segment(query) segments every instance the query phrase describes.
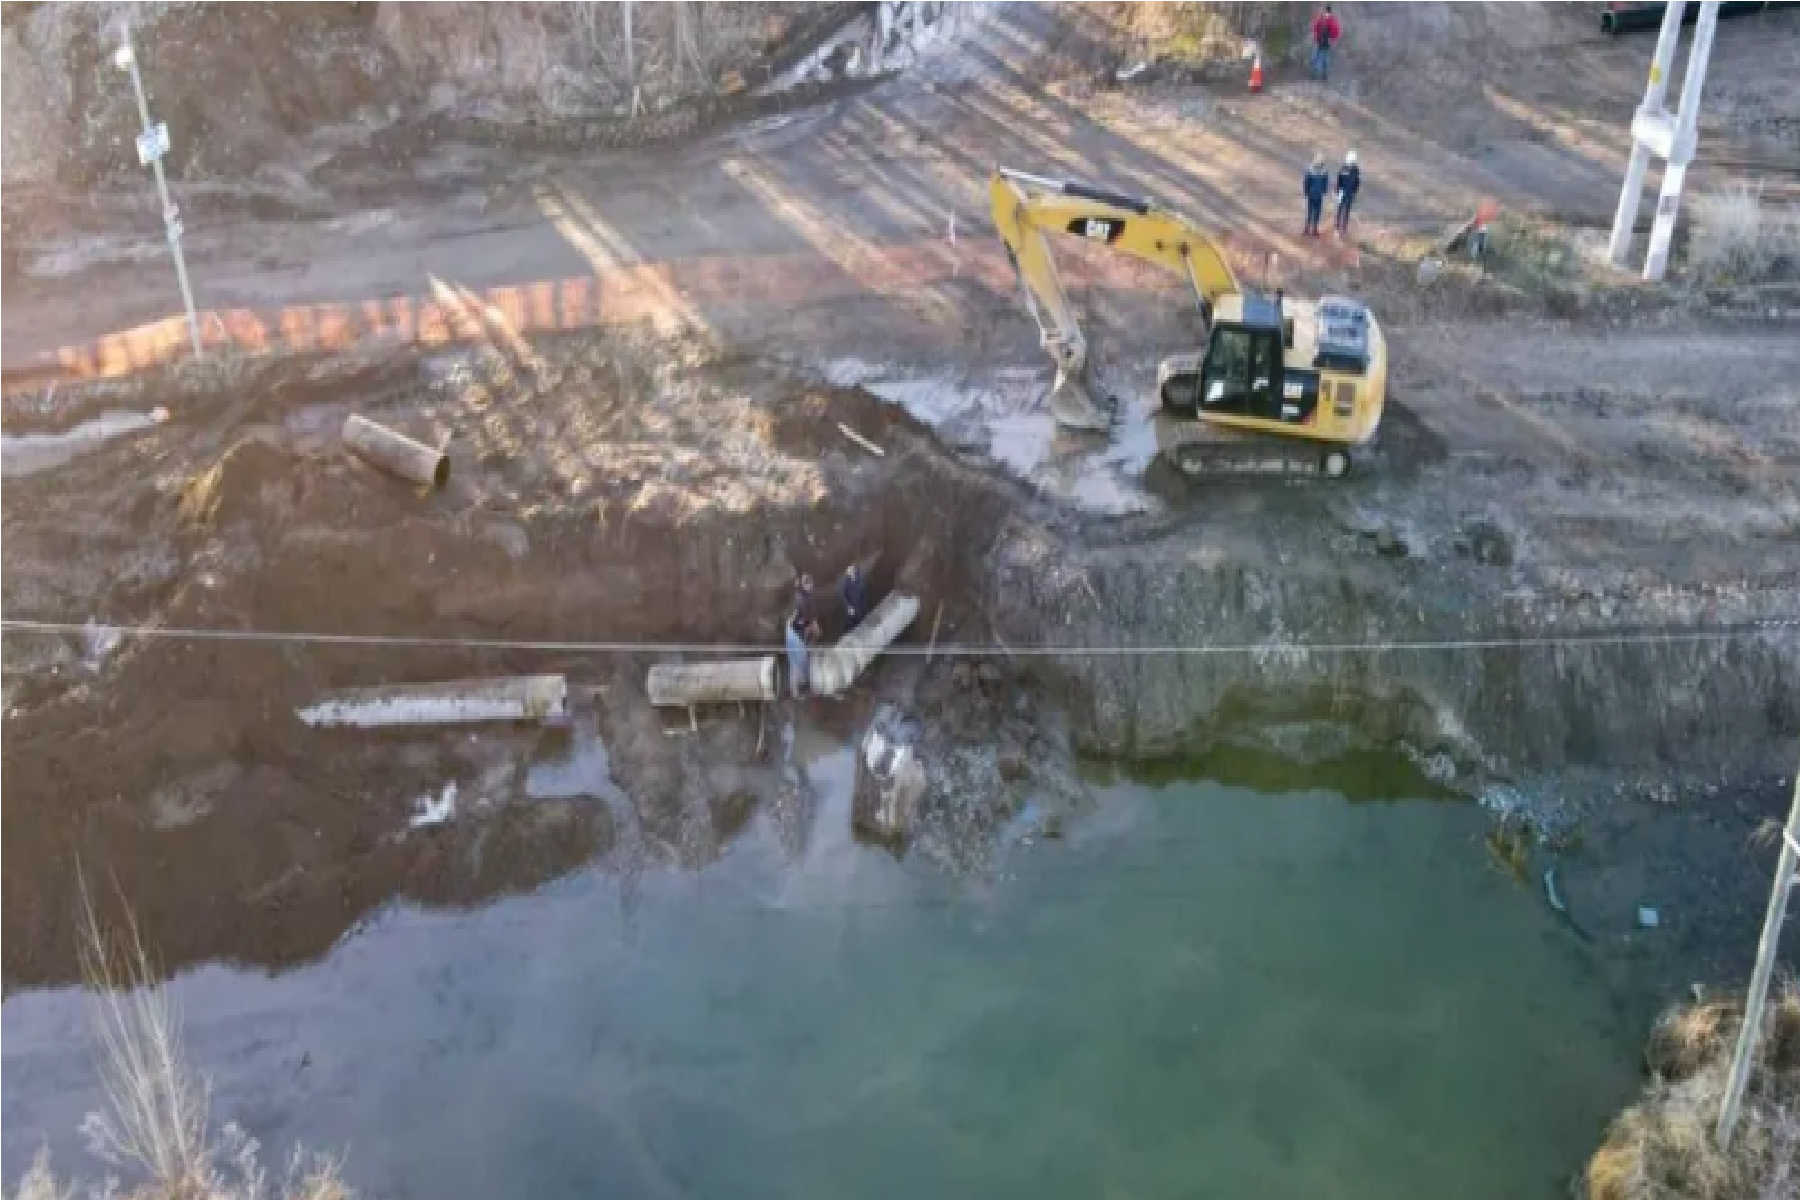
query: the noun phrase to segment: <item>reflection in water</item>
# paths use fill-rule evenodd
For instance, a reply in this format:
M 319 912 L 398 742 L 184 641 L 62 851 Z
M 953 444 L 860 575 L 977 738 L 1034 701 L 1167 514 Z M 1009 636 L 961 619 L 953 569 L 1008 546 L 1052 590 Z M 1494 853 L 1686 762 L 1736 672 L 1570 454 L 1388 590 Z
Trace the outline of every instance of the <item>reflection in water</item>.
M 628 799 L 612 777 L 609 752 L 590 720 L 576 720 L 565 745 L 560 745 L 555 753 L 545 754 L 532 763 L 525 774 L 524 791 L 529 798 L 539 800 L 594 797 L 615 805 L 628 805 Z
M 294 1140 L 347 1149 L 350 1176 L 370 1194 L 401 1198 L 634 1196 L 992 1196 L 1553 1197 L 1634 1084 L 1635 1038 L 1597 981 L 1582 947 L 1531 894 L 1488 865 L 1473 805 L 1354 805 L 1315 791 L 1270 801 L 1244 790 L 1197 783 L 1103 785 L 1099 818 L 1056 841 L 1010 845 L 1000 886 L 978 902 L 849 838 L 850 752 L 798 736 L 793 758 L 815 798 L 803 854 L 790 857 L 765 822 L 701 873 L 646 872 L 624 916 L 616 882 L 594 871 L 471 914 L 392 910 L 321 964 L 275 978 L 211 967 L 175 983 L 198 1064 L 213 1075 L 215 1103 L 281 1155 Z M 80 1161 L 74 1128 L 96 1099 L 76 995 L 66 991 L 15 996 L 4 1004 L 4 1155 L 13 1178 L 44 1137 L 64 1164 Z M 564 776 L 541 767 L 540 790 L 565 788 L 602 758 L 577 745 Z

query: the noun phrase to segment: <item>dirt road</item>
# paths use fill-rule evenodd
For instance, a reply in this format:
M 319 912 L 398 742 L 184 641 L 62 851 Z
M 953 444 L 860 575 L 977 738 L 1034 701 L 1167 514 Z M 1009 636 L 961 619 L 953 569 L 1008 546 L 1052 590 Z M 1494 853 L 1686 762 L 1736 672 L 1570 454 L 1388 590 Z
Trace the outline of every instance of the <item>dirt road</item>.
M 1312 153 L 1357 146 L 1370 182 L 1361 204 L 1367 221 L 1391 230 L 1436 230 L 1486 198 L 1600 225 L 1610 213 L 1645 51 L 1639 41 L 1601 38 L 1584 10 L 1554 5 L 1450 11 L 1376 6 L 1354 17 L 1338 75 L 1327 90 L 1279 68 L 1268 96 L 1248 97 L 1236 80 L 1161 94 L 1095 90 L 1126 49 L 1097 17 L 1046 7 L 1005 4 L 967 19 L 950 44 L 875 92 L 754 123 L 683 149 L 574 155 L 439 142 L 384 147 L 404 168 L 369 147 L 338 148 L 315 173 L 336 204 L 296 216 L 212 190 L 185 203 L 190 267 L 203 309 L 263 313 L 259 341 L 305 340 L 317 320 L 303 306 L 334 305 L 355 316 L 370 301 L 431 301 L 434 282 L 477 290 L 616 276 L 625 267 L 668 271 L 663 315 L 754 340 L 776 332 L 810 348 L 821 310 L 877 296 L 863 320 L 909 326 L 907 306 L 882 300 L 885 257 L 943 248 L 954 215 L 961 253 L 932 262 L 928 282 L 955 275 L 954 257 L 991 258 L 983 182 L 996 162 L 1102 181 L 1182 209 L 1223 234 L 1250 262 L 1275 249 L 1295 278 L 1340 276 L 1355 256 L 1292 238 L 1299 172 Z M 0 349 L 9 372 L 178 311 L 153 205 L 130 193 L 70 217 L 84 227 L 27 238 Z M 1738 116 L 1709 132 L 1695 186 L 1707 183 L 1707 158 L 1800 157 L 1792 130 L 1769 135 L 1757 114 L 1792 106 L 1792 39 L 1775 36 L 1793 13 L 1722 31 L 1712 70 L 1714 111 Z M 722 260 L 744 264 L 732 279 L 682 287 L 682 274 Z
M 1704 826 L 1713 846 L 1735 846 L 1772 803 L 1800 721 L 1800 445 L 1792 420 L 1800 343 L 1778 316 L 1693 312 L 1651 293 L 1561 310 L 1527 287 L 1459 277 L 1421 293 L 1397 247 L 1492 196 L 1590 219 L 1605 214 L 1644 47 L 1591 35 L 1585 14 L 1551 6 L 1382 6 L 1352 20 L 1341 72 L 1327 91 L 1279 72 L 1265 98 L 1202 82 L 1133 93 L 1095 87 L 1126 50 L 1079 11 L 1008 5 L 987 11 L 921 65 L 871 91 L 671 149 L 580 157 L 436 143 L 403 170 L 355 155 L 322 172 L 357 203 L 310 219 L 260 217 L 219 198 L 189 214 L 207 336 L 264 351 L 170 372 L 146 370 L 184 337 L 179 326 L 102 337 L 168 315 L 166 271 L 95 207 L 29 249 L 4 322 L 6 368 L 122 377 L 9 394 L 7 434 L 56 432 L 116 409 L 169 412 L 79 452 L 9 456 L 5 514 L 7 616 L 183 627 L 568 641 L 775 642 L 792 575 L 874 556 L 873 588 L 915 591 L 974 658 L 896 661 L 824 724 L 849 736 L 884 702 L 935 715 L 932 862 L 979 872 L 981 837 L 1028 798 L 1073 815 L 1088 802 L 1073 750 L 1146 758 L 1237 746 L 1318 763 L 1372 750 L 1410 758 L 1421 778 L 1531 814 L 1548 853 L 1570 853 L 1567 830 L 1604 820 L 1626 829 L 1582 860 L 1596 881 L 1642 821 L 1673 846 Z M 74 864 L 106 862 L 170 966 L 221 956 L 281 964 L 315 955 L 395 894 L 468 903 L 602 857 L 628 870 L 705 862 L 759 812 L 804 840 L 806 795 L 754 718 L 670 738 L 640 688 L 647 657 L 520 649 L 373 649 L 110 638 L 95 632 L 6 638 L 5 977 L 9 987 L 70 977 Z M 1274 248 L 1292 287 L 1355 289 L 1384 316 L 1395 357 L 1390 415 L 1365 469 L 1341 489 L 1185 487 L 1158 470 L 1142 401 L 1105 443 L 1057 434 L 1038 404 L 1050 375 L 980 211 L 986 172 L 1003 162 L 1153 193 L 1219 228 L 1248 270 Z M 297 724 L 291 710 L 327 686 L 533 669 L 562 669 L 592 694 L 591 732 L 636 815 L 624 825 L 566 797 L 526 805 L 535 733 L 325 738 Z M 1193 335 L 1181 296 L 1076 253 L 1070 268 L 1100 356 L 1137 381 Z M 353 409 L 449 445 L 455 470 L 445 493 L 417 497 L 340 455 L 334 430 Z M 1298 163 L 1354 141 L 1370 178 L 1355 245 L 1290 238 Z M 1690 970 L 1707 927 L 1754 908 L 1755 877 L 1667 854 L 1650 882 L 1689 912 L 1696 945 L 1664 944 L 1666 977 Z M 1760 139 L 1787 45 L 1745 22 L 1721 30 L 1715 72 L 1738 107 L 1724 136 Z M 412 802 L 454 780 L 468 816 L 438 838 L 409 832 Z M 1563 886 L 1592 912 L 1629 913 L 1626 891 L 1588 891 L 1573 868 Z M 1306 652 L 1320 644 L 1403 647 L 1355 655 Z M 1233 656 L 1146 652 L 1157 647 L 1241 647 Z M 886 450 L 877 458 L 838 431 L 840 421 Z

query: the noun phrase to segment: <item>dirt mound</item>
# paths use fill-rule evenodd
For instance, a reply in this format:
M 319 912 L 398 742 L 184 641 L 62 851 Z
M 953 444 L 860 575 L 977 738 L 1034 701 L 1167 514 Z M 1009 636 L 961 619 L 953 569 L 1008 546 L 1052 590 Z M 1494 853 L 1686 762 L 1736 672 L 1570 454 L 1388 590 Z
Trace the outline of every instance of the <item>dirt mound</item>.
M 5 35 L 6 183 L 86 183 L 139 170 L 128 151 L 140 124 L 130 85 L 109 63 L 122 26 L 130 21 L 154 115 L 174 132 L 167 167 L 176 179 L 242 181 L 317 166 L 321 147 L 302 148 L 301 141 L 337 131 L 365 139 L 431 114 L 452 131 L 460 124 L 589 123 L 630 116 L 634 81 L 625 67 L 620 5 L 172 4 L 38 5 L 10 16 Z M 687 101 L 745 89 L 854 11 L 855 5 L 711 4 L 678 29 L 674 5 L 642 5 L 635 14 L 635 87 L 642 105 L 653 114 Z M 326 158 L 343 137 L 320 144 Z

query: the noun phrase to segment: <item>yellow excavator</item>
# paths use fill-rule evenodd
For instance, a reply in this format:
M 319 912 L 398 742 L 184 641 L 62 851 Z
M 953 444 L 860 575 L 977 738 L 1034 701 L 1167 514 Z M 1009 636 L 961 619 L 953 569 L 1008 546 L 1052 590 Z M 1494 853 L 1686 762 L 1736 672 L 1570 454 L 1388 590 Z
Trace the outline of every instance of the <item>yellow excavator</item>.
M 1042 338 L 1058 369 L 1048 406 L 1060 426 L 1105 432 L 1111 426 L 1119 401 L 1093 379 L 1086 340 L 1059 278 L 1048 235 L 1067 234 L 1135 257 L 1185 279 L 1193 289 L 1205 335 L 1203 350 L 1171 356 L 1159 363 L 1157 434 L 1161 453 L 1185 473 L 1272 472 L 1345 476 L 1351 465 L 1350 451 L 1373 437 L 1384 408 L 1387 367 L 1385 341 L 1376 320 L 1359 300 L 1329 296 L 1311 303 L 1244 290 L 1214 241 L 1188 221 L 1146 200 L 1092 186 L 1001 168 L 989 183 L 992 215 Z

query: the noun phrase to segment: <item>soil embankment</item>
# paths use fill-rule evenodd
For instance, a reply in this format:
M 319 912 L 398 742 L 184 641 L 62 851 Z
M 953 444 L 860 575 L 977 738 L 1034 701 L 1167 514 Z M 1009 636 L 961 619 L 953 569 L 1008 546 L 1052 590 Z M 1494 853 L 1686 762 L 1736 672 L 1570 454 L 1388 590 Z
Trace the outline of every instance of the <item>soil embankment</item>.
M 1793 564 L 1778 558 L 1734 589 L 1674 583 L 1601 597 L 1528 588 L 1530 533 L 1466 524 L 1347 529 L 1344 500 L 1399 486 L 1428 509 L 1441 449 L 1396 425 L 1391 480 L 1341 494 L 1309 487 L 1196 492 L 1158 517 L 1083 517 L 952 453 L 897 406 L 699 342 L 617 334 L 431 355 L 223 362 L 60 394 L 54 424 L 161 403 L 173 416 L 7 485 L 8 616 L 213 630 L 435 639 L 428 646 L 17 634 L 6 639 L 6 976 L 9 987 L 70 978 L 75 863 L 111 872 L 171 966 L 218 956 L 279 963 L 320 953 L 363 914 L 397 893 L 454 903 L 531 885 L 596 856 L 627 866 L 704 863 L 759 810 L 802 844 L 809 802 L 759 716 L 726 714 L 675 737 L 642 694 L 655 644 L 775 644 L 795 573 L 829 581 L 852 558 L 870 563 L 873 595 L 901 588 L 924 601 L 908 644 L 985 648 L 977 655 L 893 658 L 825 719 L 852 737 L 884 702 L 921 717 L 935 779 L 920 848 L 951 871 L 981 871 L 986 838 L 1029 797 L 1062 819 L 1085 804 L 1073 750 L 1144 760 L 1236 749 L 1320 762 L 1367 750 L 1410 754 L 1425 779 L 1469 793 L 1587 773 L 1617 789 L 1763 783 L 1795 729 L 1793 629 L 1753 625 L 1778 616 Z M 293 713 L 327 687 L 522 671 L 564 670 L 590 703 L 630 820 L 571 796 L 532 799 L 527 776 L 559 734 L 311 731 Z M 451 486 L 422 496 L 345 455 L 335 432 L 353 410 L 451 448 Z M 457 781 L 463 817 L 446 837 L 407 830 L 413 803 Z M 51 425 L 22 394 L 9 402 L 9 433 Z M 456 646 L 455 639 L 559 643 L 561 648 Z M 1582 810 L 1583 796 L 1556 795 L 1533 811 Z M 1532 643 L 1461 653 L 1452 644 L 1481 639 Z M 840 421 L 887 451 L 878 458 L 838 430 Z M 1261 516 L 1253 527 L 1230 517 L 1249 498 Z M 1348 650 L 1425 641 L 1442 649 Z M 577 643 L 646 644 L 584 653 Z M 1659 639 L 1678 626 L 1712 636 Z M 1579 643 L 1625 630 L 1652 636 Z

